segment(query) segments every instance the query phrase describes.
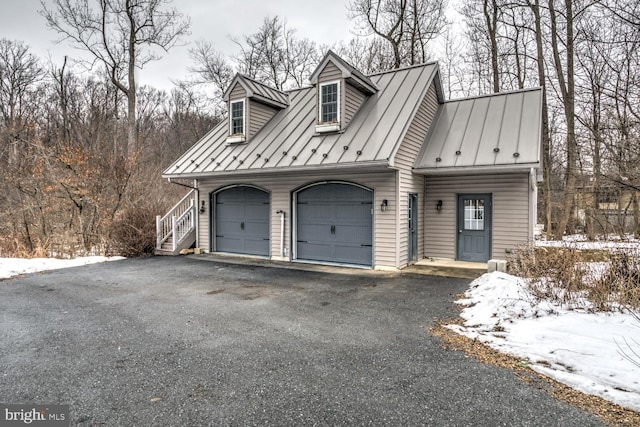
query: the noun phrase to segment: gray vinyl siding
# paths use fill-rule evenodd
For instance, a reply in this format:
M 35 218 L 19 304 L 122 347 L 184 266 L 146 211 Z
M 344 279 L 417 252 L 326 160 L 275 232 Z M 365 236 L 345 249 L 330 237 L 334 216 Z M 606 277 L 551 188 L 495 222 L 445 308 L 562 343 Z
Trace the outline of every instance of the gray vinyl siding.
M 530 189 L 528 172 L 519 174 L 472 175 L 462 176 L 430 176 L 426 177 L 425 196 L 425 257 L 456 259 L 456 216 L 457 194 L 482 193 L 491 193 L 493 197 L 493 215 L 492 258 L 504 259 L 509 251 L 530 240 L 531 226 L 530 198 L 535 196 Z M 438 212 L 435 207 L 438 200 L 443 200 L 442 210 Z
M 231 90 L 229 99 L 232 101 L 247 97 L 247 95 L 245 90 L 240 84 L 236 84 L 232 91 Z
M 338 80 L 342 80 L 342 73 L 339 68 L 335 66 L 332 62 L 328 62 L 326 66 L 323 71 L 319 74 L 318 78 L 318 82 L 321 83 L 333 81 Z
M 358 89 L 347 83 L 345 85 L 344 96 L 345 100 L 343 106 L 344 104 L 344 111 L 343 115 L 344 119 L 344 124 L 342 125 L 346 127 L 366 99 L 366 96 Z
M 370 173 L 337 173 L 286 174 L 266 176 L 252 176 L 198 180 L 201 200 L 209 200 L 210 193 L 229 185 L 239 184 L 256 186 L 270 192 L 271 198 L 271 214 L 270 218 L 271 236 L 271 257 L 280 257 L 280 215 L 275 213 L 280 210 L 285 211 L 285 247 L 287 251 L 287 258 L 291 259 L 291 192 L 302 186 L 315 182 L 328 180 L 335 181 L 346 181 L 365 186 L 374 190 L 373 213 L 374 232 L 373 241 L 373 251 L 374 267 L 398 267 L 396 262 L 397 252 L 395 218 L 395 206 L 397 205 L 395 195 L 396 171 L 389 171 Z M 199 215 L 199 246 L 205 250 L 209 250 L 211 246 L 209 229 L 210 225 L 210 213 L 208 207 L 205 213 Z M 387 199 L 390 207 L 383 213 L 379 208 L 383 199 Z
M 248 117 L 249 131 L 248 139 L 251 139 L 272 117 L 276 114 L 277 110 L 261 103 L 249 99 L 249 105 L 247 117 Z
M 402 142 L 394 159 L 394 164 L 399 170 L 399 195 L 398 226 L 398 237 L 399 247 L 397 263 L 401 266 L 408 265 L 408 195 L 415 192 L 418 196 L 418 222 L 419 226 L 418 235 L 418 259 L 424 257 L 424 229 L 425 225 L 424 216 L 425 209 L 424 186 L 424 176 L 412 173 L 412 168 L 421 148 L 422 144 L 438 108 L 438 103 L 435 88 L 432 84 L 422 102 Z

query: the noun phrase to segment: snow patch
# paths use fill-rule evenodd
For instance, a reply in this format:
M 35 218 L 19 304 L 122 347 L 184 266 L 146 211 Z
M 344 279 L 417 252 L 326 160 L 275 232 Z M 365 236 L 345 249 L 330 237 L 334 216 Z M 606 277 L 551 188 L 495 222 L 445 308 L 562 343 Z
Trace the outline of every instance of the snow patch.
M 527 361 L 531 368 L 587 394 L 595 395 L 640 412 L 640 367 L 626 359 L 622 353 L 626 345 L 631 345 L 636 354 L 640 354 L 640 322 L 630 313 L 590 313 L 565 307 L 546 301 L 537 300 L 528 290 L 522 279 L 504 273 L 495 272 L 485 274 L 471 284 L 463 299 L 456 301 L 465 307 L 460 316 L 465 320 L 463 325 L 449 325 L 451 329 L 461 334 L 485 343 L 495 349 Z
M 21 258 L 0 258 L 0 279 L 6 279 L 17 275 L 64 268 L 73 267 L 102 262 L 113 261 L 125 259 L 124 257 L 115 257 L 91 256 L 89 257 L 80 257 L 72 259 L 42 258 L 23 259 Z

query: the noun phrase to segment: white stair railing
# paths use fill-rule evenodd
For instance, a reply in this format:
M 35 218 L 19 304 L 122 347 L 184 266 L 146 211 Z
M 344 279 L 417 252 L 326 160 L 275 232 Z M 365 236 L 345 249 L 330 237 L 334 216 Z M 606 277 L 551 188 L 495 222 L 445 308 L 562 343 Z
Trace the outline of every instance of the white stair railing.
M 175 251 L 177 247 L 182 241 L 195 227 L 195 217 L 196 213 L 195 198 L 195 189 L 186 194 L 165 216 L 156 216 L 156 233 L 157 237 L 156 246 L 157 249 L 162 249 L 162 244 L 173 236 L 172 243 L 172 251 Z

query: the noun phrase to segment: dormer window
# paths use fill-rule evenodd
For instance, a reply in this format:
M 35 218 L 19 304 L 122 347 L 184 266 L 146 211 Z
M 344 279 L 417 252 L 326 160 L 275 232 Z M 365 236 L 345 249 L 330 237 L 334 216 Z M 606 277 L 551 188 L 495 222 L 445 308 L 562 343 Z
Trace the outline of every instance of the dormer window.
M 226 140 L 231 143 L 244 142 L 246 141 L 245 125 L 246 121 L 245 106 L 245 100 L 239 100 L 235 101 L 231 101 L 229 109 L 230 110 L 229 117 L 230 122 L 229 125 L 229 136 Z
M 319 84 L 319 95 L 318 126 L 316 126 L 316 131 L 320 133 L 325 132 L 331 132 L 340 130 L 340 82 L 336 81 Z

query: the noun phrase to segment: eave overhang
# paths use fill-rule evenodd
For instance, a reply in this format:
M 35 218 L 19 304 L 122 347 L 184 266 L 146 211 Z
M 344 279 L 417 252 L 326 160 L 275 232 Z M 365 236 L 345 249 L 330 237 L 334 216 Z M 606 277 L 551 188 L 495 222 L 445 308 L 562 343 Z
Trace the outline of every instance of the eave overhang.
M 311 165 L 273 168 L 247 169 L 221 171 L 217 172 L 203 172 L 172 174 L 163 174 L 162 177 L 166 179 L 173 179 L 177 178 L 186 179 L 219 178 L 233 176 L 277 175 L 282 174 L 302 174 L 310 172 L 377 172 L 388 170 L 396 170 L 389 165 L 388 160 L 380 160 L 376 161 L 366 161 L 360 162 L 325 165 Z
M 537 169 L 540 167 L 540 163 L 524 163 L 520 164 L 490 165 L 463 167 L 453 167 L 431 168 L 414 168 L 413 173 L 429 176 L 460 175 L 481 175 L 507 173 L 530 173 L 531 169 Z

